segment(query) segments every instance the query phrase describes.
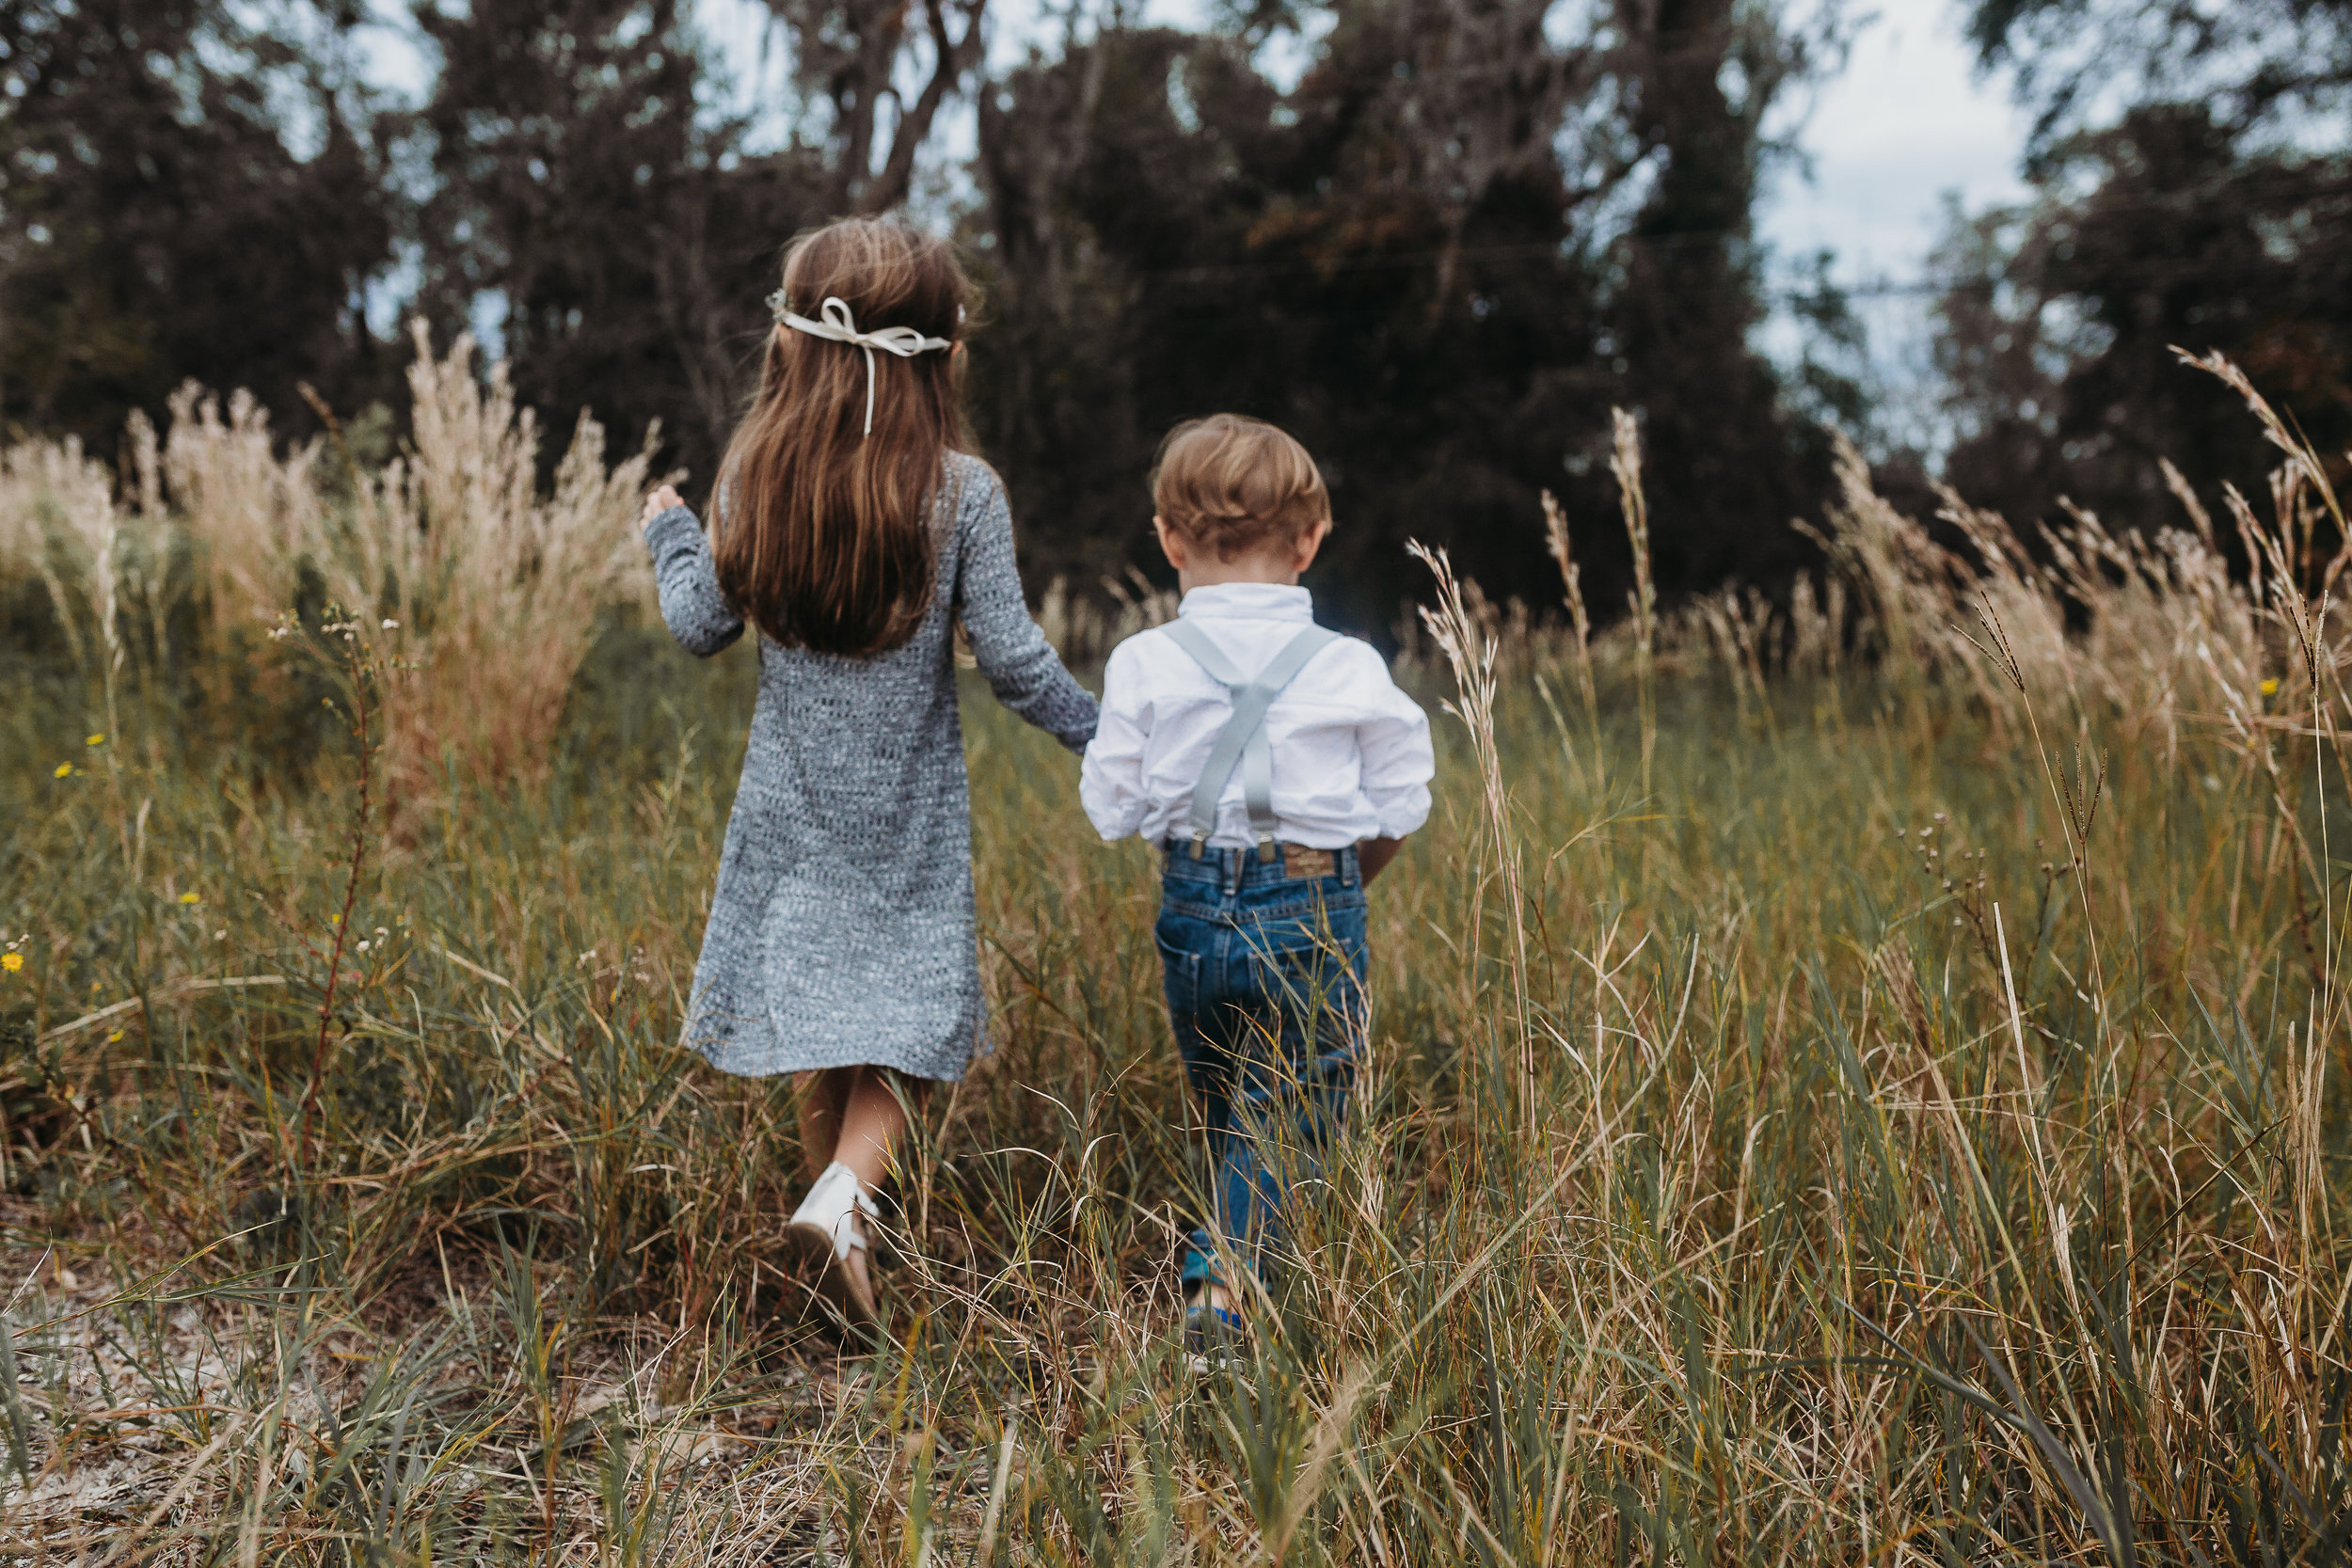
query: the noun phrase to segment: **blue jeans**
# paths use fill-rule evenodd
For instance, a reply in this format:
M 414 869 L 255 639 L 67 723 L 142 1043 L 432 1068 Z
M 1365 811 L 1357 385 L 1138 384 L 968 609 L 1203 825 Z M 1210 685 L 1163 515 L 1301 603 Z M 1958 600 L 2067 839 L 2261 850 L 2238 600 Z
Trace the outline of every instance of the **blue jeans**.
M 1186 1283 L 1221 1279 L 1220 1250 L 1254 1270 L 1283 1242 L 1281 1212 L 1290 1186 L 1320 1174 L 1322 1152 L 1342 1125 L 1366 1038 L 1367 912 L 1356 849 L 1308 851 L 1280 846 L 1270 862 L 1253 850 L 1205 848 L 1196 859 L 1189 843 L 1170 843 L 1165 859 L 1162 911 L 1155 927 L 1169 1010 L 1195 1108 L 1206 1135 L 1209 1224 L 1194 1232 L 1182 1276 Z

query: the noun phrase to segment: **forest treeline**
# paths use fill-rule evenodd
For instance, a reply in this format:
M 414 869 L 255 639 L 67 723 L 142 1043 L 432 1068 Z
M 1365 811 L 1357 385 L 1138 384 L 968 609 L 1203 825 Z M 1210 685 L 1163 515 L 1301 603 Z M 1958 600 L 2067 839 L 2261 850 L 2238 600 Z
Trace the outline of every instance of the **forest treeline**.
M 392 317 L 421 314 L 444 341 L 470 321 L 495 320 L 520 396 L 559 432 L 588 407 L 626 444 L 658 420 L 664 462 L 706 486 L 753 367 L 782 242 L 834 214 L 905 209 L 955 229 L 986 294 L 972 350 L 976 435 L 1018 499 L 1028 570 L 1086 585 L 1146 560 L 1142 471 L 1170 421 L 1218 407 L 1259 413 L 1295 430 L 1326 464 L 1342 522 L 1324 583 L 1357 625 L 1385 626 L 1409 581 L 1402 541 L 1430 540 L 1494 591 L 1548 594 L 1539 491 L 1561 495 L 1600 605 L 1616 602 L 1625 547 L 1606 467 L 1611 406 L 1642 420 L 1661 583 L 1670 589 L 1784 577 L 1812 551 L 1793 519 L 1820 514 L 1836 430 L 1862 438 L 1892 493 L 1931 509 L 1931 478 L 2025 521 L 2063 497 L 2129 527 L 2168 517 L 2160 452 L 2201 488 L 2259 483 L 2265 458 L 2215 384 L 2171 368 L 2169 344 L 2230 353 L 2332 453 L 2352 438 L 2351 0 L 1967 0 L 1957 12 L 1985 65 L 2008 68 L 2037 115 L 2023 207 L 1954 215 L 1938 257 L 1933 422 L 1953 436 L 1931 466 L 1883 417 L 1854 313 L 1822 259 L 1771 257 L 1756 240 L 1756 202 L 1788 159 L 1801 95 L 1841 65 L 1858 16 L 1832 0 L 1222 0 L 1201 31 L 1137 24 L 1131 7 L 1046 8 L 1042 42 L 1011 65 L 986 58 L 990 0 L 769 0 L 790 99 L 746 117 L 687 0 L 413 0 L 431 78 L 412 99 L 388 96 L 369 60 L 389 13 L 361 0 L 0 0 L 0 424 L 116 451 L 132 409 L 157 415 L 183 381 L 251 388 L 290 438 L 316 431 L 310 387 L 359 449 L 390 451 L 407 345 Z M 1793 352 L 1760 353 L 1758 325 L 1776 311 L 1797 326 Z

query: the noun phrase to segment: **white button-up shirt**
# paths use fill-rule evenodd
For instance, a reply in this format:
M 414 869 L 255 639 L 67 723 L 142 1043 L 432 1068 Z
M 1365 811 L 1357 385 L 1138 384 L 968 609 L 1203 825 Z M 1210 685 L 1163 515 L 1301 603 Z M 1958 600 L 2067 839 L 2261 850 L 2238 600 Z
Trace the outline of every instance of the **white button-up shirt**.
M 1421 827 L 1429 813 L 1434 761 L 1428 719 L 1393 683 L 1380 654 L 1361 641 L 1339 637 L 1317 652 L 1273 701 L 1263 721 L 1271 752 L 1271 801 L 1279 840 L 1311 847 L 1338 848 L 1374 838 L 1400 838 Z M 1233 712 L 1230 693 L 1167 633 L 1153 627 L 1115 647 L 1105 668 L 1100 725 L 1081 765 L 1081 803 L 1106 842 L 1136 833 L 1152 842 L 1192 836 L 1191 800 L 1212 750 Z M 1298 586 L 1241 583 L 1197 588 L 1184 595 L 1178 613 L 1211 636 L 1237 670 L 1254 675 L 1313 617 L 1310 593 Z M 1219 797 L 1212 847 L 1252 846 L 1242 769 L 1236 767 Z

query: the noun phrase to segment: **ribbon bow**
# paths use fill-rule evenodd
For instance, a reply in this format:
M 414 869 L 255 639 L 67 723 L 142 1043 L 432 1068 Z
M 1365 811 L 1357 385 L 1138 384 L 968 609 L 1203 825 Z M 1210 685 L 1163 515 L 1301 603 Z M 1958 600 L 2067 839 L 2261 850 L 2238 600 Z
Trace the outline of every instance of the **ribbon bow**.
M 875 391 L 875 348 L 904 358 L 928 351 L 952 348 L 950 340 L 926 337 L 916 328 L 901 325 L 885 327 L 872 332 L 858 331 L 849 306 L 837 296 L 826 296 L 820 307 L 820 319 L 812 319 L 792 313 L 782 291 L 777 291 L 768 301 L 775 319 L 783 325 L 818 338 L 855 346 L 864 353 L 867 378 L 864 435 L 870 437 Z

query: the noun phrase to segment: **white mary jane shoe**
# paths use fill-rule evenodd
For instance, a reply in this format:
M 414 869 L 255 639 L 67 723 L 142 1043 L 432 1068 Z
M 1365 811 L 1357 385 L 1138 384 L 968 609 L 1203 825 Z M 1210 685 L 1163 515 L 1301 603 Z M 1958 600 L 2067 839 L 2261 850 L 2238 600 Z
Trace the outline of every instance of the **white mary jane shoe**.
M 847 1265 L 851 1251 L 867 1252 L 866 1220 L 879 1218 L 879 1208 L 849 1167 L 836 1161 L 826 1167 L 794 1213 L 786 1230 L 787 1240 L 802 1263 L 803 1277 L 850 1323 L 871 1323 L 877 1315 L 869 1280 Z

